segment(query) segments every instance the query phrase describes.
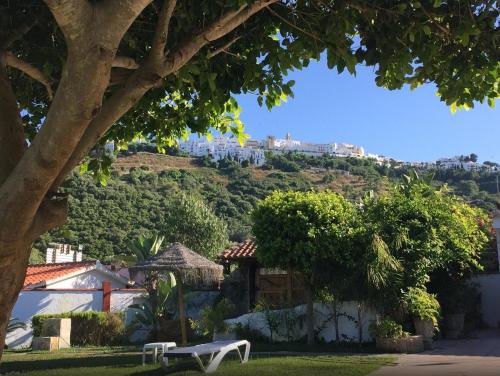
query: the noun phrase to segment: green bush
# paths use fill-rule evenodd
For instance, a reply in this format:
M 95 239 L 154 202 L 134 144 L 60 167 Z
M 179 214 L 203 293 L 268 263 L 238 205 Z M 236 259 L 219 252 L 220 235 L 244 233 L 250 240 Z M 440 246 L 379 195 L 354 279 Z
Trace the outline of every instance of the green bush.
M 404 293 L 403 298 L 404 302 L 409 314 L 422 320 L 432 320 L 435 326 L 440 315 L 440 305 L 434 294 L 430 294 L 424 289 L 411 287 Z
M 191 327 L 200 334 L 204 336 L 212 335 L 216 332 L 221 333 L 227 332 L 230 328 L 224 321 L 226 317 L 234 312 L 235 306 L 228 299 L 224 298 L 212 307 L 206 307 L 201 310 L 199 320 L 190 320 Z
M 374 321 L 370 324 L 369 328 L 369 332 L 372 337 L 387 338 L 399 338 L 408 336 L 407 332 L 403 331 L 402 325 L 390 319 L 385 318 L 385 319 Z
M 99 312 L 91 311 L 85 312 L 71 312 L 56 314 L 46 314 L 33 316 L 32 321 L 33 335 L 40 337 L 44 321 L 50 318 L 71 318 L 71 344 L 81 346 L 107 346 L 120 344 L 124 338 L 125 329 L 122 315 L 117 313 Z

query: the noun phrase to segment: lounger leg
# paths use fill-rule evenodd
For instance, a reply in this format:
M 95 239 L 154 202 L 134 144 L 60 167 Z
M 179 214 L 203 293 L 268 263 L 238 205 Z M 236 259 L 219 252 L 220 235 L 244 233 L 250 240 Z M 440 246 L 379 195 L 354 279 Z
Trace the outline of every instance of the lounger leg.
M 245 353 L 242 363 L 244 363 L 248 362 L 248 361 L 250 350 L 251 345 L 250 342 L 247 342 L 245 346 Z
M 240 351 L 238 347 L 237 346 L 236 350 L 239 356 L 240 362 L 241 363 L 243 363 L 243 359 Z
M 202 360 L 201 359 L 197 354 L 193 354 L 193 356 L 197 362 L 202 371 L 202 372 L 207 373 L 213 372 L 214 371 L 209 371 L 203 364 Z M 210 368 L 210 363 L 209 366 Z
M 229 352 L 234 350 L 236 349 L 233 348 L 229 349 L 222 349 L 208 365 L 206 369 L 206 373 L 211 373 L 217 370 L 217 369 L 225 355 Z

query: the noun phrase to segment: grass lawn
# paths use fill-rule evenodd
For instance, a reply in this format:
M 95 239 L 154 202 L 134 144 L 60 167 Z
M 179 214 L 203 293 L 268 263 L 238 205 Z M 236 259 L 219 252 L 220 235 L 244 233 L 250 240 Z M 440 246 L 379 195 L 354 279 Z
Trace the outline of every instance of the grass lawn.
M 74 349 L 52 353 L 42 352 L 5 352 L 0 367 L 0 374 L 7 376 L 21 375 L 32 376 L 97 376 L 104 375 L 108 376 L 129 375 L 164 375 L 161 367 L 149 364 L 145 367 L 141 366 L 140 352 L 121 349 L 95 349 Z M 252 357 L 247 364 L 241 364 L 233 358 L 226 357 L 217 371 L 214 375 L 237 375 L 266 376 L 287 374 L 294 375 L 314 375 L 359 376 L 366 375 L 384 365 L 390 364 L 395 358 L 376 356 L 335 356 L 262 357 Z M 176 372 L 171 375 L 198 375 L 202 374 L 195 368 L 195 362 L 189 362 L 193 369 Z

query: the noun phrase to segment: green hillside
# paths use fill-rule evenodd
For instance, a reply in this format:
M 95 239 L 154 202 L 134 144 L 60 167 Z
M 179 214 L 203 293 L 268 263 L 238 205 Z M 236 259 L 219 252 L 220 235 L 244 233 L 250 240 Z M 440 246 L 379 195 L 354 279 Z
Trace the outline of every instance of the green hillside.
M 64 189 L 70 194 L 70 211 L 68 225 L 43 236 L 36 246 L 41 249 L 50 241 L 66 242 L 85 245 L 84 255 L 88 257 L 110 260 L 113 255 L 127 253 L 126 244 L 140 234 L 158 232 L 165 226 L 169 213 L 167 204 L 170 196 L 177 190 L 200 196 L 213 207 L 216 214 L 227 221 L 230 241 L 239 241 L 246 238 L 250 231 L 249 214 L 257 201 L 276 189 L 292 190 L 329 189 L 343 194 L 351 200 L 357 200 L 371 190 L 377 193 L 385 192 L 391 182 L 399 179 L 407 170 L 401 167 L 381 167 L 372 161 L 363 159 L 326 157 L 308 157 L 298 154 L 270 156 L 266 165 L 258 168 L 243 167 L 233 161 L 225 161 L 217 167 L 207 159 L 198 159 L 139 152 L 120 157 L 114 162 L 112 175 L 106 187 L 101 187 L 89 176 L 74 175 L 66 184 Z M 491 211 L 495 208 L 495 203 L 499 196 L 496 192 L 496 175 L 489 173 L 474 173 L 460 170 L 435 171 L 434 184 L 439 185 L 446 183 L 458 194 L 466 196 L 467 200 Z

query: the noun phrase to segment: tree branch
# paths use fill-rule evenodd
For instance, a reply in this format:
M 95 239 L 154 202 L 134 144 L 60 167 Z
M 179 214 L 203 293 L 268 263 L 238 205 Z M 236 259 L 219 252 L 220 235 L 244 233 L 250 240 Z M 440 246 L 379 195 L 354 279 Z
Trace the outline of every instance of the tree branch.
M 302 33 L 312 38 L 317 41 L 324 43 L 322 39 L 316 35 L 305 30 L 299 27 L 286 19 L 276 12 L 271 8 L 268 5 L 267 9 L 271 14 L 278 18 L 283 22 Z
M 227 12 L 200 32 L 194 35 L 172 52 L 168 54 L 164 64 L 159 71 L 155 64 L 146 62 L 128 78 L 125 84 L 114 93 L 103 106 L 96 117 L 91 122 L 75 150 L 54 182 L 51 189 L 55 190 L 72 170 L 107 131 L 118 120 L 141 99 L 148 90 L 157 85 L 162 78 L 177 71 L 185 64 L 205 45 L 227 34 L 246 21 L 253 15 L 269 5 L 279 0 L 258 0 L 249 6 L 245 5 L 236 10 Z
M 136 69 L 138 69 L 140 65 L 132 58 L 124 56 L 116 56 L 112 64 L 112 67 L 115 68 Z
M 162 72 L 162 77 L 175 72 L 185 64 L 203 47 L 210 42 L 218 39 L 227 34 L 246 21 L 252 16 L 269 5 L 277 2 L 279 0 L 259 0 L 250 5 L 246 4 L 235 11 L 228 12 L 222 16 L 199 33 L 194 35 L 169 54 L 166 59 Z
M 92 7 L 91 2 L 87 1 L 63 0 L 44 0 L 62 31 L 67 40 L 73 40 L 79 36 L 84 36 L 84 26 L 88 24 L 89 16 L 92 15 Z
M 170 21 L 176 5 L 176 0 L 164 0 L 163 5 L 160 11 L 156 25 L 154 38 L 152 43 L 151 58 L 158 61 L 164 57 L 165 53 L 165 48 L 168 36 L 168 32 Z
M 27 147 L 25 139 L 22 121 L 17 101 L 6 73 L 0 63 L 0 187 L 7 178 L 16 165 L 22 157 Z
M 49 79 L 37 68 L 22 60 L 17 57 L 11 52 L 8 51 L 4 53 L 4 60 L 6 65 L 17 69 L 21 71 L 40 83 L 45 86 L 49 100 L 53 100 L 53 92 L 50 83 Z
M 231 40 L 220 47 L 208 53 L 208 58 L 212 58 L 222 52 L 226 52 L 228 48 L 241 38 L 241 36 L 236 36 L 231 39 Z
M 24 153 L 7 178 L 0 186 L 0 237 L 13 233 L 28 235 L 31 227 L 44 198 L 74 152 L 85 132 L 102 107 L 102 101 L 109 82 L 112 64 L 123 36 L 134 21 L 151 0 L 92 1 L 82 0 L 45 0 L 58 24 L 65 36 L 68 53 L 59 84 L 43 125 L 28 149 Z
M 63 226 L 67 222 L 68 214 L 68 200 L 65 196 L 64 198 L 48 199 L 47 198 L 43 200 L 39 208 L 29 231 L 30 236 L 33 241 L 46 231 Z

